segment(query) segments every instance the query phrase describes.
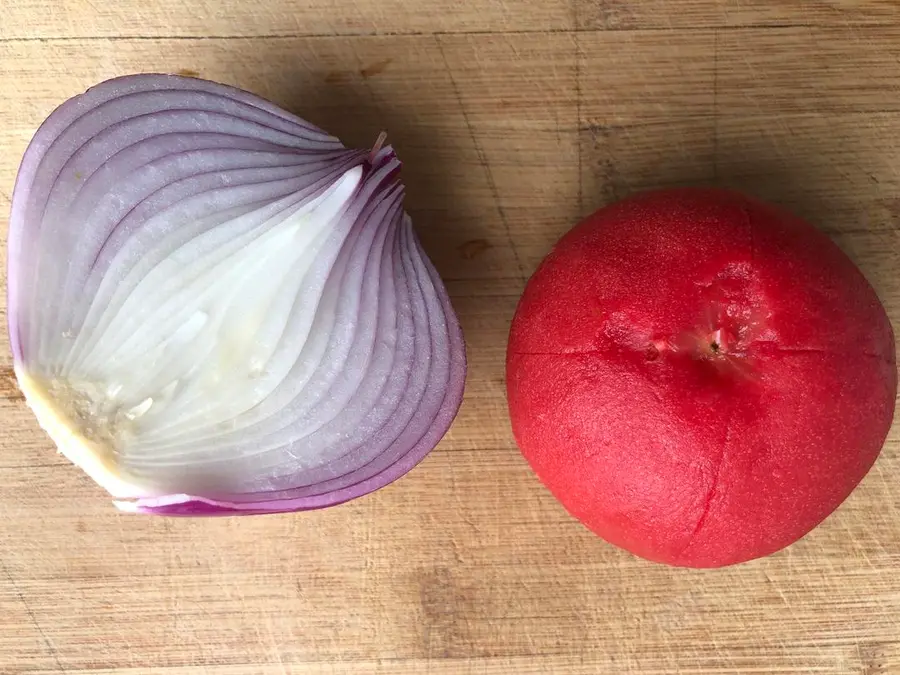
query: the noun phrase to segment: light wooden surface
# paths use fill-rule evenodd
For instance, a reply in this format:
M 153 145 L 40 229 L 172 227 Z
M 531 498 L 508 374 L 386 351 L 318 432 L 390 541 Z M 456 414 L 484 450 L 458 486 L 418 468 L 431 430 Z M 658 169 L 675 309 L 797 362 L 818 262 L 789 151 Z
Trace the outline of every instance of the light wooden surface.
M 5 344 L 0 361 L 0 673 L 123 675 L 443 674 L 900 673 L 900 431 L 893 434 L 874 470 L 844 506 L 804 541 L 769 559 L 721 571 L 679 571 L 645 563 L 605 544 L 571 520 L 532 476 L 510 438 L 503 392 L 503 359 L 507 327 L 525 279 L 553 243 L 580 215 L 639 188 L 687 183 L 729 184 L 782 203 L 819 223 L 863 267 L 900 327 L 900 4 L 893 0 L 687 0 L 106 0 L 1 0 L 0 10 L 0 225 L 4 226 L 17 163 L 33 131 L 54 106 L 103 78 L 135 71 L 182 71 L 242 86 L 278 102 L 355 144 L 367 145 L 386 128 L 405 162 L 409 204 L 426 247 L 444 275 L 467 334 L 471 366 L 465 403 L 455 426 L 437 450 L 406 478 L 374 495 L 324 512 L 244 519 L 174 520 L 119 516 L 99 489 L 55 454 L 16 394 Z

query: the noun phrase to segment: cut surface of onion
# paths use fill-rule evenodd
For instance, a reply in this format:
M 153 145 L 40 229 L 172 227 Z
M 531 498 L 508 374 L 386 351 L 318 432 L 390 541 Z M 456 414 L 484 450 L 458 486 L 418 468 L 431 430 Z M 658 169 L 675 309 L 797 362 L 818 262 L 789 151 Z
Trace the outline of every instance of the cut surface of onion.
M 280 512 L 327 507 L 369 493 L 404 475 L 436 445 L 449 428 L 461 402 L 466 370 L 463 336 L 441 279 L 421 248 L 403 204 L 400 163 L 390 145 L 357 152 L 308 123 L 247 92 L 193 78 L 147 74 L 108 80 L 59 106 L 37 131 L 22 160 L 13 195 L 8 242 L 9 333 L 18 383 L 38 421 L 63 454 L 109 492 L 122 510 L 177 515 L 219 515 Z

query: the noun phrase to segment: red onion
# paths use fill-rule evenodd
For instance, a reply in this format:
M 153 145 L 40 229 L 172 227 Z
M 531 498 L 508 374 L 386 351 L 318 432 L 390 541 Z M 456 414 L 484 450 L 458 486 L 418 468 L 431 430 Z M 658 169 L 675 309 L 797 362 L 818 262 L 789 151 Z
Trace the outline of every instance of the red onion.
M 62 104 L 40 127 L 23 157 L 13 197 L 9 234 L 9 330 L 18 381 L 32 410 L 61 452 L 110 493 L 122 510 L 177 515 L 249 514 L 314 509 L 341 503 L 378 489 L 405 474 L 437 444 L 459 410 L 465 376 L 465 350 L 461 331 L 441 280 L 420 247 L 402 203 L 399 162 L 390 146 L 355 152 L 312 125 L 246 92 L 203 80 L 163 75 L 136 75 L 105 82 Z

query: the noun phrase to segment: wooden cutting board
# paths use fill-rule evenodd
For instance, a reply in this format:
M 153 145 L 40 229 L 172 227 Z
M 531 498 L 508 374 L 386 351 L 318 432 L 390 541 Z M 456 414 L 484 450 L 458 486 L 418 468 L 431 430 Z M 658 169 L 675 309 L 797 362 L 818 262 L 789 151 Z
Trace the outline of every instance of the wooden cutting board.
M 123 675 L 443 674 L 900 673 L 900 432 L 893 433 L 876 467 L 842 508 L 807 539 L 769 559 L 719 571 L 675 570 L 649 564 L 604 544 L 567 516 L 529 471 L 511 439 L 505 408 L 503 358 L 508 325 L 524 281 L 556 239 L 584 213 L 638 189 L 689 183 L 732 185 L 788 206 L 822 226 L 862 268 L 900 323 L 900 4 L 893 0 L 690 0 L 193 0 L 2 0 L 0 10 L 0 218 L 4 229 L 17 163 L 34 129 L 55 105 L 102 79 L 134 71 L 183 72 L 235 84 L 272 99 L 354 144 L 369 145 L 384 128 L 404 159 L 409 206 L 425 245 L 446 281 L 468 337 L 470 368 L 466 399 L 456 424 L 436 451 L 407 477 L 376 494 L 324 512 L 240 519 L 174 520 L 119 515 L 102 492 L 56 455 L 18 396 L 4 344 L 0 367 L 0 673 Z

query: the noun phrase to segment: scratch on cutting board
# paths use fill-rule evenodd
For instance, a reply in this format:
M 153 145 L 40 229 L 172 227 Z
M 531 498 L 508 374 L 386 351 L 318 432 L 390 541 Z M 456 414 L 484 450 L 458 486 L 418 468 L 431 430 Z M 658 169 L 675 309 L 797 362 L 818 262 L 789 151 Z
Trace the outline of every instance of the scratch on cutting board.
M 883 470 L 883 463 L 875 463 L 873 474 L 878 477 L 886 494 L 890 495 L 893 491 L 893 487 L 888 481 Z M 884 501 L 886 508 L 890 511 L 892 516 L 897 515 L 897 510 L 892 500 L 886 499 Z
M 872 569 L 877 569 L 877 568 L 869 557 L 865 549 L 865 544 L 856 536 L 854 528 L 845 523 L 843 528 L 847 534 L 848 539 L 852 545 L 856 553 L 858 553 L 861 559 L 865 561 L 868 566 Z
M 783 603 L 795 625 L 802 625 L 802 619 L 795 606 L 784 592 L 779 583 L 777 582 L 764 570 L 763 572 L 763 576 L 766 581 L 775 591 Z M 788 565 L 790 568 L 790 561 Z
M 768 583 L 775 591 L 785 606 L 790 608 L 791 604 L 785 594 L 781 588 L 779 584 L 776 583 L 766 571 L 763 571 L 763 576 Z
M 520 280 L 524 283 L 527 279 L 519 253 L 515 245 L 506 213 L 499 197 L 499 192 L 492 171 L 472 126 L 466 107 L 463 103 L 459 86 L 453 74 L 439 35 L 435 34 L 434 38 L 440 53 L 456 99 L 480 163 L 483 169 L 502 224 L 520 276 Z
M 289 675 L 286 665 L 282 656 L 282 651 L 276 639 L 271 614 L 266 613 L 266 630 L 268 641 L 270 663 L 280 666 L 281 675 Z M 271 658 L 277 659 L 277 664 Z
M 33 625 L 41 637 L 45 645 L 47 651 L 53 659 L 60 673 L 66 674 L 67 672 L 61 663 L 57 652 L 51 641 L 37 620 L 36 616 L 24 596 L 9 570 L 4 560 L 0 559 L 0 566 L 12 589 L 26 611 Z

